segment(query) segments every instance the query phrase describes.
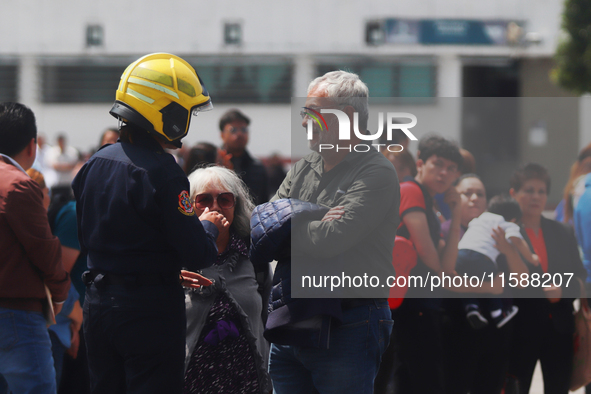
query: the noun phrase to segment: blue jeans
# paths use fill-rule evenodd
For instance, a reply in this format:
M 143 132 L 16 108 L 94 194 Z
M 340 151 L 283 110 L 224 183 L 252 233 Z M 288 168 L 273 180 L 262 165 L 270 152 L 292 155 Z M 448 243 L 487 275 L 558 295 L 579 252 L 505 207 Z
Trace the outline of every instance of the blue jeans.
M 8 384 L 8 389 L 16 393 L 56 393 L 56 382 L 51 347 L 51 343 L 45 321 L 40 312 L 34 312 L 0 308 L 0 372 Z
M 49 330 L 50 338 L 52 345 L 52 355 L 54 362 L 54 366 L 56 373 L 56 382 L 58 389 L 60 386 L 61 378 L 62 376 L 63 366 L 65 355 L 68 349 L 65 347 L 57 336 L 53 331 Z
M 343 311 L 343 323 L 331 329 L 329 349 L 307 348 L 272 344 L 269 371 L 273 381 L 274 392 L 279 394 L 342 393 L 373 393 L 373 386 L 382 355 L 388 345 L 393 326 L 390 309 L 387 302 L 377 302 L 373 305 L 365 305 Z

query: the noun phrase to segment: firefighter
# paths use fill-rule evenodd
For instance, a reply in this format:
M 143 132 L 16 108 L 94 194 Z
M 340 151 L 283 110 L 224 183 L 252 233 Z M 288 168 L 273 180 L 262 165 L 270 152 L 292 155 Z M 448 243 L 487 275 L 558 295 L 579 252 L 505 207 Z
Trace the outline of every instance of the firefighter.
M 170 54 L 158 53 L 142 57 L 127 67 L 121 78 L 110 114 L 119 120 L 121 136 L 118 142 L 101 148 L 80 170 L 72 184 L 76 199 L 79 237 L 82 249 L 88 253 L 88 270 L 83 277 L 87 290 L 84 305 L 84 332 L 87 343 L 92 393 L 181 393 L 183 383 L 186 323 L 183 285 L 193 287 L 208 285 L 210 281 L 192 272 L 212 264 L 217 253 L 216 242 L 218 231 L 229 224 L 220 213 L 207 211 L 197 218 L 189 197 L 189 183 L 184 173 L 166 149 L 177 149 L 188 132 L 191 116 L 212 109 L 212 103 L 207 90 L 192 66 L 181 58 Z

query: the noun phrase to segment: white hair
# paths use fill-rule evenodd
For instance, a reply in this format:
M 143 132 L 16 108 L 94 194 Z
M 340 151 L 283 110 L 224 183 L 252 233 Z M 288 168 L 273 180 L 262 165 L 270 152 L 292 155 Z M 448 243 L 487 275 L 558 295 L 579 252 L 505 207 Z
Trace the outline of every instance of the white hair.
M 369 90 L 366 84 L 360 80 L 359 75 L 349 72 L 340 70 L 326 73 L 322 76 L 315 79 L 308 85 L 308 95 L 312 90 L 317 89 L 325 91 L 328 97 L 332 98 L 336 104 L 344 106 L 351 105 L 359 115 L 359 130 L 367 130 L 367 126 L 369 114 L 368 104 Z
M 238 177 L 234 171 L 218 166 L 215 165 L 203 168 L 199 168 L 192 172 L 188 177 L 190 184 L 190 194 L 192 201 L 196 195 L 207 191 L 208 187 L 215 186 L 224 189 L 234 194 L 236 201 L 233 221 L 230 228 L 241 238 L 247 238 L 250 234 L 250 219 L 254 206 L 252 199 L 244 182 Z

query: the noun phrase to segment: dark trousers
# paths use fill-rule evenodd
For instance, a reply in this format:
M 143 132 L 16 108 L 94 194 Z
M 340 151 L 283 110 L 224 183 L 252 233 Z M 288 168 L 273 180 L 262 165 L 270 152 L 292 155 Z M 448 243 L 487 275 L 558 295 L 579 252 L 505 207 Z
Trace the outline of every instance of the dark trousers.
M 503 387 L 510 359 L 513 329 L 512 320 L 498 330 L 493 323 L 480 330 L 474 330 L 467 322 L 460 300 L 450 298 L 447 302 L 448 311 L 443 320 L 443 339 L 445 359 L 446 394 L 500 394 Z
M 65 355 L 64 359 L 62 377 L 61 383 L 58 387 L 58 394 L 86 394 L 90 393 L 90 387 L 86 343 L 83 328 L 81 328 L 79 333 L 80 337 L 80 343 L 77 358 L 73 358 L 67 354 Z
M 399 344 L 395 356 L 400 362 L 394 373 L 395 393 L 423 393 L 438 394 L 444 392 L 443 354 L 441 330 L 441 315 L 438 309 L 432 309 L 424 306 L 424 299 L 405 299 L 403 303 L 397 310 L 393 311 L 393 320 L 395 321 L 391 343 Z M 395 359 L 395 365 L 399 362 Z
M 520 311 L 516 316 L 514 324 L 515 329 L 509 373 L 518 379 L 521 393 L 528 393 L 536 364 L 540 359 L 544 383 L 544 393 L 567 394 L 569 391 L 570 377 L 572 369 L 573 351 L 573 333 L 563 333 L 556 330 L 550 317 L 541 322 L 535 322 L 535 326 L 526 320 L 528 316 Z
M 146 286 L 128 285 L 108 285 L 99 283 L 91 283 L 87 288 L 84 309 L 84 329 L 86 341 L 92 393 L 181 393 L 184 379 L 184 365 L 186 324 L 184 300 L 184 292 L 179 284 Z
M 498 269 L 494 262 L 488 257 L 482 253 L 467 249 L 462 249 L 458 251 L 458 255 L 456 263 L 456 271 L 461 275 L 465 273 L 470 276 L 475 276 L 479 278 L 484 274 L 486 279 L 490 274 L 497 275 Z M 462 298 L 462 303 L 464 307 L 471 305 L 475 305 L 487 312 L 498 310 L 503 308 L 503 301 L 499 298 L 489 298 L 485 299 L 475 298 L 470 298 L 466 296 Z

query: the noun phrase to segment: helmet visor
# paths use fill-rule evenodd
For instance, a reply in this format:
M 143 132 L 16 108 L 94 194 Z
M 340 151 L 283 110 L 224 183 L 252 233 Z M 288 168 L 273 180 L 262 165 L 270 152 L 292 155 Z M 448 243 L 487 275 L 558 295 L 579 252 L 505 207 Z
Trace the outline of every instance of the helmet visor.
M 211 101 L 212 100 L 210 100 L 205 103 L 201 104 L 198 106 L 193 107 L 191 111 L 193 116 L 197 116 L 200 112 L 204 112 L 209 111 L 213 109 L 213 105 Z

